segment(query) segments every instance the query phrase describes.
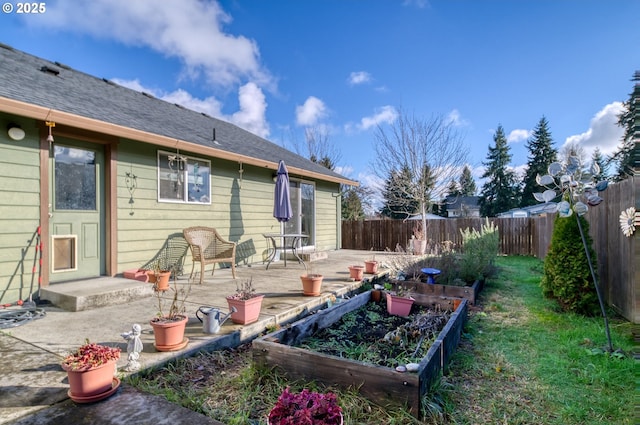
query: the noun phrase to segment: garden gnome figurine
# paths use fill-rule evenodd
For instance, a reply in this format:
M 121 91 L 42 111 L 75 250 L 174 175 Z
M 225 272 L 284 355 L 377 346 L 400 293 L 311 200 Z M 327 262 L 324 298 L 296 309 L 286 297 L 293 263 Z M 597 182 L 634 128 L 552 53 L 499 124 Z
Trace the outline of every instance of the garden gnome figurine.
M 140 353 L 143 349 L 143 344 L 140 338 L 141 332 L 141 326 L 138 324 L 133 324 L 131 332 L 127 332 L 120 335 L 127 341 L 127 355 L 128 362 L 124 370 L 131 371 L 135 371 L 140 368 L 140 364 L 138 361 Z

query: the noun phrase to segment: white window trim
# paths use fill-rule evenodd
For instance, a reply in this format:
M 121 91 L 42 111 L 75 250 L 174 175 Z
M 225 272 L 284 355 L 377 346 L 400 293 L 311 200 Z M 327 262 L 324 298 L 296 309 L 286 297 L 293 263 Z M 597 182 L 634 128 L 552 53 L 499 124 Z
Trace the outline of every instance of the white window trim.
M 211 161 L 203 158 L 180 154 L 180 153 L 158 150 L 157 153 L 157 161 L 156 165 L 157 171 L 157 201 L 160 203 L 174 203 L 196 205 L 211 205 L 212 192 L 211 177 Z M 173 199 L 161 197 L 161 168 L 160 164 L 161 156 L 178 155 L 185 158 L 187 165 L 190 160 L 208 164 L 209 172 L 209 179 L 202 182 L 207 185 L 209 190 L 209 198 L 207 202 L 193 201 L 189 201 L 188 196 L 188 180 L 189 182 L 188 166 L 182 171 L 183 175 L 183 180 L 185 183 L 183 188 L 182 199 Z

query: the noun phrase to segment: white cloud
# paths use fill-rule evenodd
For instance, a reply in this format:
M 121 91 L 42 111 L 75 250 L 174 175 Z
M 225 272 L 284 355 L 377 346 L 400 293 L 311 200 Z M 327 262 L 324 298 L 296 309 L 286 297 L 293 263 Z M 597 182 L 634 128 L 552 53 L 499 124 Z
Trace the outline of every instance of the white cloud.
M 221 112 L 222 104 L 215 97 L 208 97 L 204 99 L 195 98 L 189 93 L 181 89 L 168 93 L 146 87 L 137 80 L 129 80 L 112 79 L 115 83 L 134 90 L 148 93 L 159 99 L 172 103 L 176 103 L 194 111 L 203 112 L 211 116 L 231 122 L 257 135 L 265 138 L 269 136 L 269 126 L 266 120 L 266 112 L 267 104 L 262 90 L 255 83 L 249 83 L 239 88 L 239 110 L 228 117 Z
M 155 93 L 154 96 L 171 103 L 176 103 L 194 111 L 203 112 L 212 117 L 220 117 L 223 115 L 221 111 L 222 105 L 215 97 L 208 97 L 204 99 L 199 99 L 194 97 L 189 93 L 182 89 L 179 89 L 171 93 L 156 95 Z
M 383 123 L 389 124 L 396 120 L 398 113 L 393 106 L 386 105 L 380 108 L 376 111 L 374 115 L 362 118 L 359 125 L 357 125 L 358 129 L 364 131 Z
M 306 100 L 303 105 L 298 105 L 296 108 L 296 121 L 298 125 L 305 126 L 312 126 L 316 124 L 325 117 L 327 116 L 327 108 L 323 101 L 313 96 L 309 96 Z
M 452 124 L 453 126 L 460 127 L 469 125 L 469 122 L 461 116 L 460 112 L 456 109 L 454 109 L 448 114 L 447 118 L 447 122 Z
M 531 136 L 532 132 L 528 130 L 524 129 L 515 129 L 510 132 L 507 137 L 507 142 L 510 143 L 518 143 L 526 140 Z
M 37 20 L 32 20 L 34 25 L 90 35 L 97 38 L 114 40 L 127 45 L 148 47 L 165 56 L 177 58 L 183 62 L 187 74 L 196 77 L 203 73 L 211 85 L 226 87 L 242 84 L 242 81 L 253 81 L 267 87 L 274 84 L 269 72 L 260 64 L 260 55 L 257 43 L 245 37 L 226 33 L 223 26 L 231 22 L 231 17 L 223 11 L 218 2 L 191 0 L 94 0 L 80 4 L 75 0 L 61 0 L 47 7 L 47 13 Z
M 357 85 L 366 83 L 371 82 L 372 78 L 370 74 L 369 73 L 364 71 L 359 71 L 361 72 L 351 72 L 348 81 L 350 85 Z
M 608 155 L 614 152 L 619 144 L 624 133 L 624 129 L 617 125 L 618 116 L 622 111 L 624 107 L 622 102 L 614 102 L 605 106 L 602 110 L 598 111 L 591 120 L 589 129 L 580 134 L 569 136 L 565 141 L 564 146 L 570 143 L 576 143 L 584 149 L 589 158 L 597 146 L 603 155 Z
M 334 171 L 343 176 L 347 177 L 351 174 L 352 174 L 354 170 L 352 166 L 336 166 L 334 170 Z
M 261 89 L 254 83 L 251 82 L 239 88 L 239 104 L 240 110 L 236 112 L 230 117 L 230 121 L 251 132 L 259 136 L 266 138 L 269 134 L 269 126 L 267 122 L 265 113 L 267 108 L 267 104 L 265 96 Z

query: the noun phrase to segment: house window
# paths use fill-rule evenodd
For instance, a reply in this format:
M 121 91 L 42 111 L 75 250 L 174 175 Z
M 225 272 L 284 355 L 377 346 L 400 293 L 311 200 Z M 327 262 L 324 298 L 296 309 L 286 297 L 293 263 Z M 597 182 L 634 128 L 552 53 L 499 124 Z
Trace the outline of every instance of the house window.
M 211 171 L 210 161 L 190 157 L 177 153 L 158 151 L 158 194 L 160 202 L 179 202 L 186 203 L 207 204 L 211 203 L 210 171 Z

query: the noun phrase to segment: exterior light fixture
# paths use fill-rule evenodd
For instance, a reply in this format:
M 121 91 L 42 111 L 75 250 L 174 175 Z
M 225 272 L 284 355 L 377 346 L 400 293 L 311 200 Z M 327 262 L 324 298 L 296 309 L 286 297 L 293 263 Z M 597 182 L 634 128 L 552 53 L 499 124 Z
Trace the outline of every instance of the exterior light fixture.
M 19 126 L 16 124 L 12 123 L 8 125 L 7 130 L 8 135 L 11 139 L 16 141 L 20 141 L 24 139 L 26 134 L 24 130 Z
M 55 122 L 51 121 L 45 121 L 45 124 L 48 128 L 48 135 L 46 140 L 50 143 L 54 142 L 54 139 L 52 133 L 52 127 L 55 127 Z

